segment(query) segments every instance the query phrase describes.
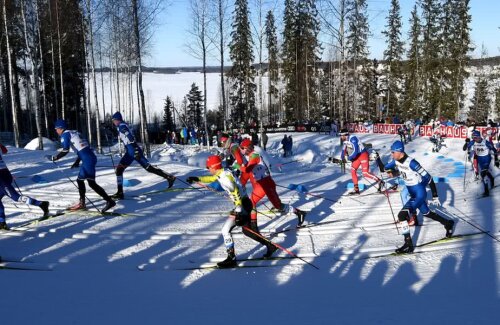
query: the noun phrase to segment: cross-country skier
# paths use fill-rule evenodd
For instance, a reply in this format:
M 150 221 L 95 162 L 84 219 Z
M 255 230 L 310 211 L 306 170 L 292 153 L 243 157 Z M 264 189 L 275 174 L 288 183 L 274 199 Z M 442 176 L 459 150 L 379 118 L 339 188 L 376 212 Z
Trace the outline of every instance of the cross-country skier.
M 222 233 L 227 252 L 227 259 L 216 264 L 222 268 L 236 267 L 236 256 L 234 247 L 234 243 L 231 232 L 236 226 L 241 226 L 244 234 L 248 237 L 266 246 L 267 250 L 263 258 L 270 258 L 277 249 L 277 247 L 260 235 L 257 227 L 250 222 L 250 212 L 253 206 L 251 201 L 248 197 L 244 188 L 241 184 L 236 176 L 228 168 L 224 169 L 222 166 L 222 161 L 220 156 L 212 155 L 206 160 L 206 166 L 211 175 L 198 177 L 194 176 L 187 177 L 187 182 L 191 184 L 195 182 L 199 182 L 207 184 L 218 181 L 222 187 L 229 195 L 234 204 L 234 208 L 230 214 L 222 229 Z
M 55 122 L 55 129 L 57 134 L 61 137 L 62 151 L 61 151 L 55 155 L 47 155 L 46 158 L 54 162 L 60 159 L 68 154 L 70 147 L 77 154 L 77 158 L 71 167 L 72 168 L 80 167 L 77 182 L 79 193 L 79 202 L 70 207 L 69 210 L 78 210 L 86 208 L 85 198 L 86 188 L 84 180 L 86 180 L 91 188 L 106 201 L 105 207 L 101 209 L 101 212 L 105 212 L 116 205 L 115 201 L 105 192 L 103 188 L 96 183 L 95 178 L 96 172 L 95 167 L 97 162 L 97 158 L 91 148 L 87 140 L 83 138 L 81 134 L 75 130 L 68 130 L 67 124 L 64 120 L 60 119 Z M 80 161 L 83 164 L 80 166 Z
M 447 146 L 444 144 L 444 140 L 441 133 L 441 129 L 440 126 L 434 127 L 433 134 L 430 138 L 430 140 L 433 144 L 432 152 L 438 152 L 441 148 L 443 146 Z
M 238 167 L 246 163 L 245 157 L 241 152 L 238 144 L 227 134 L 223 133 L 220 138 L 223 151 L 221 157 L 224 162 L 225 167 L 233 169 L 237 171 L 237 176 L 239 176 L 240 180 L 243 184 L 246 184 L 250 175 L 249 173 L 242 173 Z
M 245 157 L 247 162 L 238 167 L 242 174 L 248 174 L 253 188 L 251 196 L 251 200 L 253 204 L 253 209 L 251 215 L 251 221 L 257 224 L 257 212 L 256 207 L 258 202 L 265 196 L 267 196 L 277 211 L 282 212 L 286 211 L 295 213 L 298 219 L 297 227 L 301 227 L 304 221 L 306 213 L 290 205 L 286 205 L 282 203 L 276 190 L 276 185 L 272 177 L 269 169 L 259 154 L 254 150 L 254 146 L 251 140 L 245 137 L 240 144 L 240 148 Z M 242 180 L 242 184 L 245 185 L 245 184 Z
M 128 124 L 124 122 L 120 112 L 115 112 L 112 117 L 112 121 L 117 128 L 119 134 L 119 138 L 123 143 L 125 147 L 125 153 L 116 167 L 115 172 L 117 180 L 117 192 L 111 196 L 116 199 L 124 199 L 123 186 L 123 174 L 126 168 L 135 160 L 147 171 L 162 177 L 168 181 L 168 188 L 172 187 L 175 180 L 175 176 L 169 174 L 158 168 L 151 165 L 147 158 L 144 156 L 142 148 L 137 144 L 133 134 L 129 128 Z
M 489 196 L 489 191 L 488 178 L 492 189 L 494 186 L 494 178 L 490 172 L 489 168 L 491 161 L 491 155 L 493 154 L 495 161 L 495 165 L 498 169 L 500 165 L 498 158 L 498 153 L 493 144 L 489 141 L 481 137 L 481 133 L 477 130 L 472 131 L 472 141 L 466 139 L 466 143 L 463 148 L 464 152 L 465 151 L 473 150 L 474 154 L 474 159 L 476 159 L 484 187 L 484 192 L 483 196 Z
M 5 230 L 10 230 L 6 223 L 6 218 L 3 204 L 1 200 L 6 195 L 10 197 L 13 201 L 18 202 L 22 202 L 30 205 L 34 205 L 39 207 L 42 209 L 44 218 L 48 215 L 49 211 L 49 201 L 39 201 L 33 198 L 22 195 L 19 194 L 12 185 L 13 179 L 12 175 L 10 172 L 3 159 L 2 154 L 6 154 L 8 151 L 6 147 L 1 144 L 0 145 L 1 152 L 0 157 L 0 229 Z
M 407 134 L 405 125 L 404 124 L 400 126 L 399 126 L 397 130 L 398 134 L 399 135 L 402 142 L 407 143 L 406 134 Z
M 383 185 L 383 181 L 374 175 L 370 173 L 369 168 L 369 153 L 358 138 L 353 135 L 349 135 L 349 131 L 346 129 L 342 129 L 340 133 L 340 137 L 343 144 L 343 147 L 341 155 L 341 160 L 344 161 L 347 159 L 352 162 L 351 167 L 351 175 L 353 180 L 354 186 L 354 190 L 348 194 L 353 195 L 360 194 L 358 183 L 357 169 L 361 166 L 362 168 L 362 173 L 363 177 L 373 180 L 378 183 L 378 192 L 382 191 Z
M 408 222 L 412 214 L 416 214 L 417 209 L 425 216 L 441 223 L 445 227 L 446 233 L 446 237 L 451 237 L 453 233 L 454 221 L 443 217 L 430 210 L 426 201 L 427 194 L 426 187 L 432 179 L 429 173 L 414 159 L 408 156 L 404 150 L 404 144 L 400 141 L 395 141 L 391 147 L 391 152 L 393 159 L 389 163 L 385 165 L 385 170 L 393 170 L 397 167 L 401 177 L 404 181 L 410 195 L 410 198 L 398 214 L 398 218 L 402 229 L 402 233 L 404 237 L 404 245 L 397 249 L 395 253 L 409 253 L 413 252 L 414 248 L 410 233 Z

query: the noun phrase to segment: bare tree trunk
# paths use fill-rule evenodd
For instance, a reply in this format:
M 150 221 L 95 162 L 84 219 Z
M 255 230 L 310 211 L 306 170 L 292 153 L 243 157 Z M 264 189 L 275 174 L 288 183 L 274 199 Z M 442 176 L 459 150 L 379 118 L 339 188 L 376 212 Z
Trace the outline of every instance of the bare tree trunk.
M 87 59 L 88 57 L 88 53 L 86 33 L 83 33 L 84 56 L 85 60 L 86 83 L 85 91 L 84 94 L 86 91 L 86 105 L 87 107 L 85 111 L 86 111 L 87 123 L 87 138 L 89 142 L 89 144 L 92 144 L 91 112 L 90 91 L 90 82 L 89 63 Z M 82 23 L 84 29 L 85 31 L 85 18 L 84 20 L 83 18 Z
M 137 0 L 132 0 L 133 22 L 135 38 L 135 50 L 137 66 L 137 77 L 139 92 L 140 107 L 141 131 L 143 142 L 144 142 L 145 152 L 148 157 L 150 157 L 150 150 L 149 139 L 147 131 L 146 108 L 145 110 L 144 94 L 142 86 L 142 65 L 141 58 L 140 37 L 139 30 L 138 9 Z
M 12 111 L 12 118 L 14 138 L 15 146 L 19 148 L 20 144 L 19 139 L 19 130 L 17 114 L 19 108 L 15 99 L 14 91 L 17 87 L 15 86 L 17 81 L 14 75 L 13 68 L 12 63 L 13 65 L 9 37 L 9 33 L 8 28 L 6 8 L 6 0 L 3 0 L 2 4 L 5 35 L 6 42 L 7 60 L 8 65 L 9 85 L 10 95 Z
M 257 0 L 258 12 L 258 26 L 256 29 L 258 40 L 258 48 L 259 70 L 258 92 L 259 94 L 259 108 L 257 114 L 258 120 L 256 125 L 260 124 L 260 127 L 262 127 L 263 119 L 263 89 L 262 91 L 263 86 L 262 82 L 263 74 L 263 36 L 264 38 L 262 19 L 262 4 L 263 6 L 262 0 Z
M 114 112 L 113 105 L 113 98 L 114 94 L 113 89 L 114 82 L 113 73 L 113 63 L 111 55 L 110 54 L 109 66 L 110 64 L 109 79 L 109 84 L 110 96 L 109 94 L 110 102 L 110 110 L 111 116 Z
M 206 27 L 204 23 L 202 26 L 202 33 L 203 37 L 202 38 L 203 57 L 203 61 L 204 89 L 204 117 L 205 131 L 205 135 L 207 139 L 207 145 L 208 149 L 210 147 L 210 143 L 209 139 L 210 135 L 208 131 L 207 116 L 207 77 L 206 64 L 207 54 L 206 39 L 205 35 L 206 31 Z
M 36 124 L 38 139 L 38 150 L 43 150 L 43 143 L 41 122 L 40 111 L 40 103 L 41 105 L 40 96 L 39 85 L 38 66 L 39 64 L 38 59 L 38 55 L 34 54 L 32 48 L 29 43 L 27 29 L 27 24 L 25 10 L 26 6 L 26 2 L 23 0 L 21 4 L 21 12 L 23 20 L 24 34 L 25 36 L 26 50 L 30 59 L 32 67 L 30 77 L 31 83 L 33 85 L 35 93 L 35 108 L 34 106 Z M 38 29 L 38 23 L 39 22 L 35 21 L 33 25 L 33 30 L 35 34 L 40 33 Z M 38 11 L 36 0 L 34 10 Z M 33 39 L 34 43 L 37 38 L 34 35 Z M 35 19 L 38 17 L 38 12 L 36 12 Z M 29 85 L 27 89 L 31 89 L 31 85 Z M 37 46 L 34 46 L 35 51 L 36 50 Z
M 103 82 L 104 77 L 103 73 L 103 69 L 102 52 L 101 41 L 99 38 L 99 53 L 100 69 L 101 87 L 101 94 L 103 109 L 103 119 L 107 118 L 106 117 L 105 99 L 104 90 L 104 80 Z
M 56 76 L 55 66 L 54 47 L 53 39 L 52 34 L 52 16 L 51 5 L 51 1 L 48 1 L 49 16 L 50 26 L 50 35 L 51 53 L 52 65 L 53 85 L 54 101 L 54 105 L 56 113 L 56 118 L 59 119 L 59 109 L 58 98 Z
M 64 88 L 63 67 L 62 63 L 61 42 L 60 28 L 59 19 L 58 0 L 56 0 L 56 21 L 57 27 L 58 45 L 59 67 L 60 76 L 61 98 L 61 106 L 62 118 L 65 119 L 65 103 Z
M 116 74 L 115 78 L 116 84 L 116 95 L 117 111 L 121 111 L 120 89 L 120 78 L 119 74 L 118 55 L 116 51 L 115 54 L 115 70 Z
M 41 78 L 40 83 L 41 81 L 42 99 L 41 103 L 43 107 L 45 127 L 45 133 L 48 138 L 49 136 L 49 131 L 48 116 L 47 107 L 48 107 L 47 103 L 45 83 L 45 73 L 43 56 L 43 52 L 41 36 L 41 32 L 40 19 L 39 14 L 38 1 L 35 1 L 36 20 L 36 24 L 38 32 L 38 38 L 40 58 Z
M 222 0 L 219 0 L 219 21 L 220 43 L 220 56 L 221 68 L 220 73 L 221 81 L 222 101 L 224 116 L 224 130 L 227 131 L 227 122 L 228 118 L 227 105 L 225 90 L 224 69 L 224 31 L 224 13 L 222 5 Z
M 93 46 L 94 41 L 93 36 L 92 15 L 90 3 L 90 0 L 87 0 L 87 6 L 88 16 L 87 18 L 88 30 L 90 34 L 90 42 L 89 40 L 90 47 L 89 51 L 90 57 L 90 62 L 91 66 L 93 83 L 94 91 L 95 113 L 96 119 L 96 129 L 97 147 L 97 151 L 102 154 L 102 149 L 100 135 L 100 117 L 99 110 L 96 78 L 95 67 L 94 49 Z M 90 89 L 90 84 L 89 87 Z

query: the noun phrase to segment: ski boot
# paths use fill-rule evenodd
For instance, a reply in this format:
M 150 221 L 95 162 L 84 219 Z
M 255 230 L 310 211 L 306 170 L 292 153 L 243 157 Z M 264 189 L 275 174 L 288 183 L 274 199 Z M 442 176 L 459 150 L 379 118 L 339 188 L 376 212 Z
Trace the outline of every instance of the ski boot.
M 298 228 L 302 227 L 304 220 L 305 220 L 306 212 L 298 209 L 294 209 L 296 210 L 294 211 L 297 216 L 298 220 L 297 227 Z
M 237 266 L 235 253 L 234 248 L 231 248 L 227 250 L 228 255 L 226 259 L 222 261 L 217 263 L 217 267 L 222 268 L 232 268 L 236 266 Z
M 80 199 L 79 202 L 69 207 L 68 210 L 71 211 L 83 210 L 87 208 L 86 207 L 85 200 L 84 199 Z
M 385 182 L 382 180 L 381 179 L 378 183 L 378 187 L 377 191 L 380 193 L 381 193 L 387 190 L 384 188 Z
M 446 230 L 446 234 L 445 237 L 448 238 L 452 237 L 454 230 L 455 221 L 453 220 L 448 220 L 448 222 L 444 225 Z
M 176 177 L 174 176 L 170 176 L 167 178 L 168 184 L 168 188 L 171 188 L 173 185 L 176 179 Z
M 115 194 L 111 195 L 111 198 L 114 199 L 123 200 L 124 198 L 124 193 L 121 191 L 117 191 Z
M 273 244 L 269 244 L 268 246 L 267 244 L 267 252 L 263 255 L 263 259 L 269 259 L 278 248 L 274 245 Z
M 349 192 L 348 195 L 360 195 L 360 193 L 358 185 L 355 185 L 353 191 Z
M 39 206 L 42 209 L 43 213 L 43 217 L 46 218 L 48 216 L 49 212 L 49 202 L 47 201 L 42 201 Z
M 414 246 L 410 235 L 405 235 L 405 240 L 404 245 L 400 247 L 395 250 L 395 253 L 400 254 L 408 253 L 412 253 L 414 250 Z
M 290 205 L 281 203 L 281 205 L 279 209 L 274 210 L 274 208 L 270 210 L 273 211 L 278 216 L 286 215 L 291 213 L 292 211 L 292 209 Z
M 8 226 L 5 221 L 1 221 L 3 222 L 0 222 L 0 230 L 10 230 L 10 228 Z
M 101 212 L 104 213 L 116 205 L 116 202 L 114 200 L 110 198 L 107 202 L 104 208 L 102 208 Z

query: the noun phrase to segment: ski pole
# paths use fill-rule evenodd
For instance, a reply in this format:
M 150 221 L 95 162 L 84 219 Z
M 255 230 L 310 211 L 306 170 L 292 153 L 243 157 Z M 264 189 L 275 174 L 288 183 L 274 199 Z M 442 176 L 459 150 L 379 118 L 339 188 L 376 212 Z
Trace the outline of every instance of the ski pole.
M 220 196 L 229 197 L 227 194 L 223 193 L 221 193 L 203 183 L 199 182 L 197 182 L 195 183 L 202 187 Z M 270 219 L 272 219 L 273 218 L 263 213 L 256 210 L 258 214 L 260 214 L 265 216 Z M 199 190 L 201 189 L 197 188 L 195 188 Z M 190 184 L 189 185 L 192 187 Z
M 457 217 L 458 218 L 477 229 L 482 232 L 484 233 L 493 239 L 498 242 L 500 242 L 500 240 L 495 236 L 491 235 L 489 231 L 487 231 L 476 225 L 470 222 L 464 218 L 458 215 L 454 214 L 453 214 L 446 209 L 442 205 L 438 210 L 443 213 L 447 216 L 451 218 L 453 217 Z M 456 210 L 461 212 L 463 215 L 463 212 L 462 212 L 456 208 L 455 207 Z
M 177 180 L 186 185 L 190 188 L 194 189 L 204 194 L 205 195 L 206 193 L 201 190 L 201 189 L 194 186 L 193 185 L 186 182 L 178 178 L 176 178 Z
M 394 212 L 392 206 L 387 189 L 384 189 L 383 192 L 384 196 L 387 198 L 388 204 L 390 208 L 393 219 L 398 235 L 399 235 L 398 221 L 396 220 Z M 380 179 L 382 180 L 383 184 L 385 184 L 385 181 L 381 173 L 380 175 Z M 366 179 L 372 186 L 376 185 L 374 183 L 370 182 L 370 180 Z
M 61 168 L 56 162 L 57 161 L 52 161 L 54 164 L 63 175 L 78 189 L 79 189 L 78 185 L 73 182 L 75 181 L 71 180 L 68 176 L 66 176 Z M 88 200 L 95 209 L 100 213 L 102 213 L 100 209 L 99 210 L 93 202 L 93 201 L 88 198 L 85 193 L 85 197 L 87 201 Z
M 331 199 L 321 195 L 312 193 L 310 192 L 299 192 L 309 196 L 318 198 L 323 199 L 327 201 L 329 201 L 333 203 L 342 202 L 337 200 Z M 346 197 L 361 204 L 365 204 L 364 202 L 357 200 L 356 199 L 351 197 Z M 282 186 L 283 185 L 276 184 L 276 186 L 290 190 L 292 190 L 288 187 Z
M 280 249 L 291 256 L 299 259 L 318 270 L 319 270 L 319 267 L 307 261 L 303 258 L 298 256 L 294 253 L 285 248 L 280 245 L 273 242 L 259 233 L 254 231 L 250 228 L 246 226 L 242 226 L 244 229 L 252 233 L 260 238 L 264 240 L 268 243 Z
M 467 165 L 467 161 L 468 153 L 466 150 L 465 154 L 464 163 L 464 172 L 463 187 L 463 191 L 465 194 L 466 188 L 466 177 Z

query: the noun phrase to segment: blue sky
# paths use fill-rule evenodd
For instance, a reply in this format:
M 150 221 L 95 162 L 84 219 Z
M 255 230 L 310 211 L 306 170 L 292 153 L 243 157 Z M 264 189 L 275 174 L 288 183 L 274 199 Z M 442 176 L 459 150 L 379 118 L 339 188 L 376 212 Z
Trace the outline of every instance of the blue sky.
M 170 0 L 170 5 L 162 13 L 159 18 L 159 25 L 155 32 L 151 54 L 146 59 L 145 64 L 149 66 L 162 67 L 191 66 L 201 66 L 201 61 L 188 54 L 185 45 L 189 37 L 188 32 L 191 22 L 189 4 L 189 0 Z M 472 30 L 471 35 L 475 48 L 472 56 L 476 58 L 481 56 L 481 48 L 484 43 L 489 56 L 495 56 L 500 55 L 500 21 L 499 17 L 500 7 L 500 0 L 471 0 L 470 4 L 472 19 L 471 26 Z M 372 58 L 381 59 L 385 46 L 385 42 L 381 31 L 385 28 L 386 20 L 390 6 L 390 0 L 368 0 L 370 27 L 372 34 L 369 44 Z M 401 12 L 403 19 L 403 37 L 407 37 L 407 31 L 409 26 L 408 18 L 415 2 L 414 0 L 400 0 Z M 216 60 L 212 59 L 208 63 L 213 66 L 218 64 Z M 275 14 L 281 16 L 282 9 L 278 8 Z M 276 1 L 282 6 L 283 1 Z

